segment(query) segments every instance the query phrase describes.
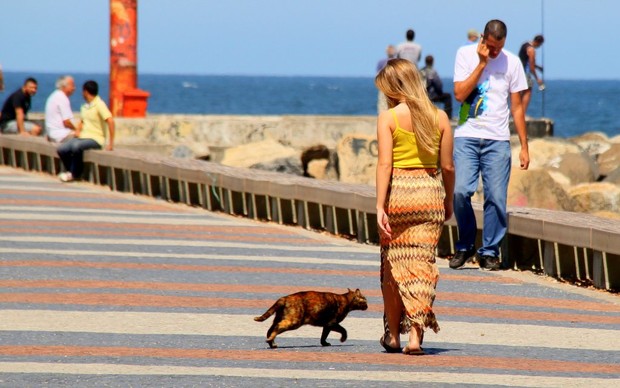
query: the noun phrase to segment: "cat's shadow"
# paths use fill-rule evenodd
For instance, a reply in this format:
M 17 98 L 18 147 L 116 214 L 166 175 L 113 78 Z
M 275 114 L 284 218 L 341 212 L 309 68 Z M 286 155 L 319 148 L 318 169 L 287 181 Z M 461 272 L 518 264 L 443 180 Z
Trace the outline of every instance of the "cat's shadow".
M 319 344 L 320 345 L 296 345 L 282 346 L 278 345 L 278 349 L 287 349 L 308 348 L 323 348 L 327 349 L 331 348 L 348 347 L 352 347 L 357 345 L 349 344 L 333 344 L 330 346 L 323 346 Z

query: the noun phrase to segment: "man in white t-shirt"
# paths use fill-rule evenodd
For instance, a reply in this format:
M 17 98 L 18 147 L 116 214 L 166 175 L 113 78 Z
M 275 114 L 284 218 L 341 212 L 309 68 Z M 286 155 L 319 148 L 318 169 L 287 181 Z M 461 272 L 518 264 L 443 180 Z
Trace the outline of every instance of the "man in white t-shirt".
M 73 117 L 73 113 L 71 107 L 69 98 L 75 90 L 75 84 L 74 79 L 70 76 L 62 76 L 57 80 L 56 85 L 57 89 L 47 98 L 45 109 L 45 128 L 49 139 L 53 142 L 60 143 L 67 140 L 72 137 L 75 127 L 72 121 Z
M 522 64 L 517 56 L 503 49 L 507 33 L 506 25 L 501 20 L 492 20 L 487 23 L 480 43 L 459 47 L 456 57 L 454 75 L 454 96 L 461 104 L 458 126 L 454 133 L 454 157 L 456 172 L 454 199 L 454 213 L 458 223 L 459 239 L 456 244 L 456 254 L 450 261 L 450 267 L 454 269 L 460 268 L 475 254 L 482 269 L 500 270 L 499 246 L 507 230 L 507 216 L 506 212 L 507 190 L 511 166 L 511 154 L 509 124 L 509 115 L 512 114 L 521 147 L 519 156 L 521 170 L 529 167 L 529 156 L 525 118 L 520 92 L 528 88 Z M 478 187 L 479 176 L 482 176 L 484 199 L 482 246 L 476 250 L 475 245 L 477 230 L 476 220 L 470 199 Z

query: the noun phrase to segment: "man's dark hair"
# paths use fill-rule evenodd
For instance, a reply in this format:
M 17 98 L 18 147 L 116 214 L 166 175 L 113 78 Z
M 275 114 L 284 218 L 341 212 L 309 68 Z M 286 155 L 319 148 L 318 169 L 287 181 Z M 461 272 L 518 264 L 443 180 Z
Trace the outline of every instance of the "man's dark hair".
M 35 83 L 33 84 L 38 85 L 38 83 L 36 79 L 32 77 L 30 77 L 25 80 L 23 85 L 25 86 L 28 83 Z
M 534 37 L 534 41 L 540 44 L 544 43 L 544 39 L 543 35 L 537 35 Z
M 86 81 L 83 85 L 83 89 L 93 96 L 97 96 L 98 94 L 98 90 L 99 88 L 97 82 L 96 82 L 92 80 L 88 80 L 90 81 Z
M 485 27 L 484 32 L 484 37 L 492 36 L 494 39 L 499 40 L 506 38 L 507 34 L 507 28 L 505 23 L 497 19 L 493 19 L 488 22 Z
M 409 41 L 413 41 L 415 36 L 415 33 L 413 29 L 409 29 L 406 33 L 406 39 Z
M 434 59 L 432 55 L 429 55 L 425 57 L 425 64 L 428 66 L 432 66 L 434 62 Z

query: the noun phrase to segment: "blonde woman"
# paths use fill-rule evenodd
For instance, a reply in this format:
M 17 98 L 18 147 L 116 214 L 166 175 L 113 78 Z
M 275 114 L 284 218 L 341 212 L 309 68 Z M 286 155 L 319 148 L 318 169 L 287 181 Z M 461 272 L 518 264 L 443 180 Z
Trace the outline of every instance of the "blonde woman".
M 432 309 L 439 272 L 435 263 L 435 251 L 444 221 L 452 216 L 454 183 L 453 144 L 452 130 L 447 115 L 435 107 L 428 97 L 418 70 L 407 60 L 393 59 L 375 77 L 376 87 L 386 95 L 389 110 L 379 113 L 377 126 L 378 148 L 377 176 L 376 180 L 377 216 L 381 250 L 381 283 L 384 301 L 384 334 L 379 341 L 387 352 L 401 352 L 412 355 L 424 354 L 421 345 L 425 328 L 438 332 L 439 327 Z M 400 334 L 409 334 L 408 344 L 401 349 Z

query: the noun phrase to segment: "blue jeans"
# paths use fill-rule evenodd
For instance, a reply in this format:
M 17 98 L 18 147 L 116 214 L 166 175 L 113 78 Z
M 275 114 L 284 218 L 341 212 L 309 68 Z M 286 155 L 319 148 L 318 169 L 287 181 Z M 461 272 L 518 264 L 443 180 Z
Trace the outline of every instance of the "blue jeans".
M 101 149 L 101 147 L 94 139 L 87 139 L 73 138 L 65 142 L 60 144 L 57 149 L 57 152 L 66 170 L 70 172 L 75 179 L 80 179 L 83 171 L 83 151 L 90 149 Z
M 473 138 L 456 137 L 454 141 L 454 158 L 456 173 L 456 177 L 454 197 L 454 211 L 458 225 L 459 239 L 456 245 L 456 250 L 470 250 L 474 248 L 477 229 L 476 221 L 471 203 L 471 197 L 475 192 L 478 186 L 479 176 L 482 176 L 484 200 L 483 211 L 483 223 L 482 246 L 477 251 L 479 255 L 499 257 L 499 245 L 507 230 L 507 216 L 506 211 L 507 193 L 511 164 L 511 149 L 509 141 L 502 141 Z

